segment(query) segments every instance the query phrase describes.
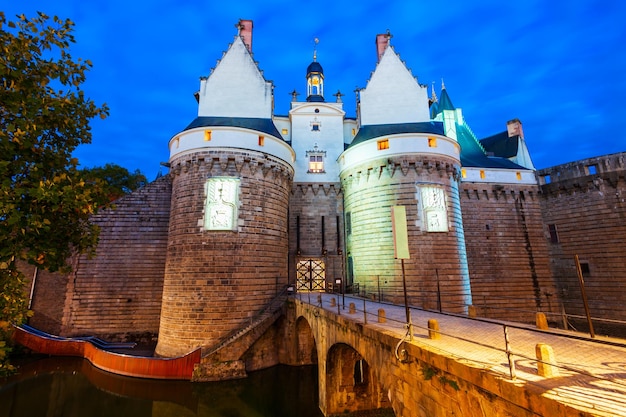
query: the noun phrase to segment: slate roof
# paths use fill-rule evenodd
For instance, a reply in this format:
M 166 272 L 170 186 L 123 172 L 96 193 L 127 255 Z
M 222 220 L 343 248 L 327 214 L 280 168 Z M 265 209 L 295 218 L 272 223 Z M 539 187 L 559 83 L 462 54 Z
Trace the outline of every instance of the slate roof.
M 527 169 L 503 157 L 497 155 L 492 157 L 487 155 L 484 148 L 476 138 L 472 131 L 464 124 L 460 125 L 457 124 L 457 139 L 461 149 L 461 165 L 464 167 L 491 168 L 516 169 Z
M 465 124 L 457 125 L 457 140 L 461 148 L 461 166 L 466 167 L 495 168 L 512 169 L 525 169 L 525 168 L 505 158 L 499 157 L 489 157 L 482 146 L 476 138 L 471 130 Z M 430 133 L 440 135 L 444 135 L 443 122 L 431 121 L 428 122 L 393 124 L 370 125 L 362 126 L 352 142 L 348 147 L 373 139 L 391 135 L 409 133 Z
M 480 142 L 487 152 L 499 157 L 508 158 L 514 157 L 518 154 L 519 136 L 509 137 L 508 132 L 504 130 L 504 132 L 499 133 L 480 140 Z
M 200 116 L 193 120 L 184 130 L 184 131 L 200 127 L 235 127 L 253 130 L 264 133 L 277 138 L 282 139 L 282 136 L 277 129 L 271 119 L 255 118 L 223 117 Z
M 441 91 L 441 92 L 437 107 L 437 112 L 436 114 L 440 113 L 444 110 L 454 110 L 456 109 L 452 103 L 452 102 L 445 88 L 444 87 Z
M 443 123 L 441 122 L 431 121 L 427 122 L 391 124 L 371 125 L 361 126 L 357 134 L 354 138 L 350 145 L 351 146 L 361 143 L 373 138 L 377 138 L 389 135 L 408 133 L 429 133 L 441 135 L 444 135 Z

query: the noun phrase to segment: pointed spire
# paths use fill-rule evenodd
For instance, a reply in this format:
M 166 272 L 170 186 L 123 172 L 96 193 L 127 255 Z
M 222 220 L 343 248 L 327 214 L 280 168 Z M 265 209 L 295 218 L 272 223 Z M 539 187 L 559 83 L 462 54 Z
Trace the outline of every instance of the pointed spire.
M 440 99 L 439 98 L 438 111 L 440 112 L 444 110 L 455 110 L 455 108 L 449 96 L 445 87 L 445 85 L 442 77 L 442 87 Z
M 432 85 L 431 102 L 434 103 L 436 103 L 438 100 L 435 90 L 435 83 L 433 80 Z
M 307 102 L 324 102 L 324 75 L 322 66 L 317 61 L 317 46 L 319 42 L 319 38 L 314 38 L 314 45 L 313 62 L 308 66 L 306 78 L 307 78 Z

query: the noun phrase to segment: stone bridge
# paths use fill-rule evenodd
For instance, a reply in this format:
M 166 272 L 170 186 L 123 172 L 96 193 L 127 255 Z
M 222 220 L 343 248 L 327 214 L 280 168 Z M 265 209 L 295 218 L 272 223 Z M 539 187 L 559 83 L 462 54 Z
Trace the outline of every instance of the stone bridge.
M 606 389 L 594 394 L 593 380 L 575 372 L 551 378 L 538 375 L 536 361 L 519 356 L 513 364 L 517 363 L 517 376 L 507 366 L 507 355 L 501 353 L 492 364 L 494 352 L 471 360 L 472 354 L 483 349 L 480 344 L 468 344 L 461 339 L 456 341 L 445 336 L 445 329 L 441 327 L 441 333 L 429 332 L 424 318 L 437 313 L 421 312 L 425 315 L 413 319 L 413 341 L 406 340 L 406 320 L 402 323 L 403 307 L 388 305 L 384 312 L 376 309 L 376 305 L 368 305 L 367 310 L 370 314 L 364 314 L 366 301 L 356 299 L 349 299 L 340 307 L 341 295 L 323 294 L 300 294 L 287 300 L 286 323 L 287 328 L 286 349 L 295 353 L 294 363 L 299 364 L 317 363 L 319 371 L 319 406 L 325 417 L 363 410 L 392 409 L 396 417 L 482 416 L 607 416 L 626 415 L 626 385 L 621 385 L 612 396 L 606 396 Z M 489 339 L 491 330 L 477 330 L 485 333 L 484 346 L 495 343 Z M 618 358 L 626 352 L 623 348 L 611 347 Z M 549 332 L 535 332 L 541 337 L 552 337 Z M 617 376 L 626 382 L 626 374 L 622 372 Z M 450 353 L 456 349 L 468 354 Z M 580 343 L 566 339 L 567 344 Z M 399 320 L 390 320 L 394 313 Z M 498 337 L 504 338 L 501 329 Z M 499 330 L 503 326 L 494 324 Z

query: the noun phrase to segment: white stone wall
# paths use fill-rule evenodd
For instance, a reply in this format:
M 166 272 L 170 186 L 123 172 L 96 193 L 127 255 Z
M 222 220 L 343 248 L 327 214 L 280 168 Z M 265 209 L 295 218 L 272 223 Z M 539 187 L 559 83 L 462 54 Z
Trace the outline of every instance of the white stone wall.
M 420 85 L 403 63 L 393 49 L 389 47 L 385 51 L 365 89 L 360 92 L 361 125 L 368 125 L 402 123 L 422 122 L 430 120 L 427 91 L 427 87 Z
M 504 184 L 537 185 L 537 180 L 534 171 L 525 169 L 516 170 L 512 169 L 480 168 L 469 168 L 462 168 L 462 183 L 483 183 Z
M 292 147 L 296 154 L 294 182 L 337 182 L 339 177 L 339 170 L 337 159 L 344 149 L 344 128 L 343 119 L 345 115 L 341 103 L 307 102 L 294 102 L 290 111 Z M 308 151 L 325 152 L 324 161 L 324 173 L 309 173 L 309 159 L 306 155 Z M 313 130 L 313 125 L 317 125 L 317 130 Z
M 281 139 L 258 132 L 234 127 L 207 127 L 187 130 L 174 137 L 170 142 L 170 161 L 177 157 L 186 153 L 191 153 L 210 148 L 213 149 L 225 149 L 232 148 L 247 149 L 261 152 L 275 156 L 281 159 L 293 167 L 295 159 L 295 154 L 288 144 Z M 210 140 L 206 140 L 207 136 L 205 131 L 210 131 Z M 260 136 L 264 137 L 261 145 L 259 139 Z
M 272 118 L 272 83 L 265 80 L 241 38 L 237 35 L 235 40 L 209 77 L 201 81 L 199 96 L 198 116 L 239 117 L 262 118 Z
M 449 156 L 457 160 L 460 158 L 460 148 L 457 142 L 445 136 L 422 133 L 414 133 L 412 134 L 401 134 L 375 139 L 371 139 L 359 144 L 352 146 L 343 153 L 339 160 L 339 165 L 341 172 L 345 171 L 374 159 L 385 157 L 397 157 L 405 155 L 436 155 Z M 389 140 L 389 149 L 378 150 L 378 140 L 385 140 Z M 429 146 L 434 144 L 428 139 L 435 139 L 435 146 Z

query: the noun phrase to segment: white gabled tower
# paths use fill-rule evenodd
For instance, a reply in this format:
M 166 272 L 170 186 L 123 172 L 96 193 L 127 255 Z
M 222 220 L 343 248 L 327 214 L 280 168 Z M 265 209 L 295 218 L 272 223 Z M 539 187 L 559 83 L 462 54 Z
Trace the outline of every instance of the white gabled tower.
M 389 43 L 391 34 L 378 34 L 376 43 L 378 56 L 378 62 L 376 68 L 366 86 L 360 93 L 360 126 L 396 123 L 405 123 L 424 122 L 430 119 L 429 115 L 427 87 L 420 85 L 396 53 Z
M 253 59 L 251 51 L 252 29 L 252 21 L 243 20 L 238 23 L 239 33 L 212 72 L 209 77 L 201 79 L 200 90 L 197 95 L 199 104 L 198 109 L 198 116 L 271 118 L 273 109 L 272 108 L 273 86 L 271 81 L 266 81 L 262 73 Z
M 198 95 L 198 116 L 185 129 L 170 140 L 170 171 L 172 195 L 163 288 L 163 296 L 157 355 L 169 357 L 180 356 L 198 347 L 213 349 L 230 333 L 243 327 L 265 307 L 288 282 L 288 235 L 289 195 L 292 189 L 295 157 L 292 149 L 283 139 L 272 119 L 272 83 L 265 80 L 251 56 L 252 22 L 243 20 L 237 25 L 239 33 L 208 78 L 202 78 Z

